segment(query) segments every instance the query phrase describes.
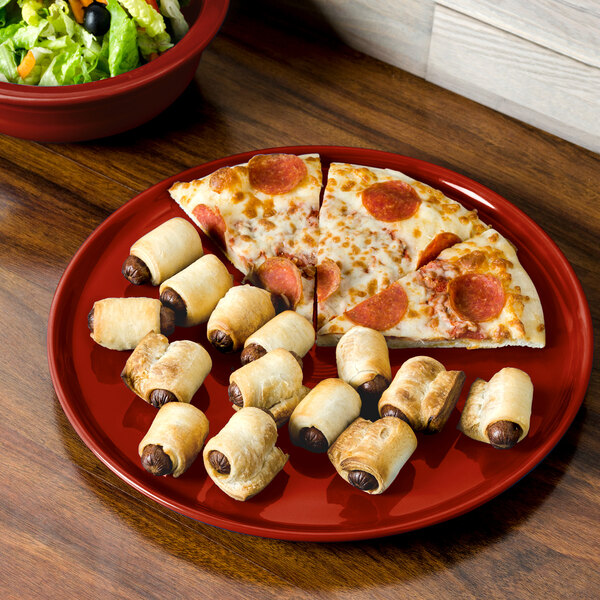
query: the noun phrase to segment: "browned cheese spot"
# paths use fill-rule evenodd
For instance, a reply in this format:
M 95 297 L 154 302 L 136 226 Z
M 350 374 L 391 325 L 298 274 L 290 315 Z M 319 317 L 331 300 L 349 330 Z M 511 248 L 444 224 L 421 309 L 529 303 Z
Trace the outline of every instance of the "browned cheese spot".
M 259 220 L 259 225 L 265 229 L 265 230 L 269 231 L 273 230 L 276 226 L 273 222 L 265 218 Z
M 244 207 L 243 213 L 247 218 L 252 219 L 256 218 L 258 214 L 257 210 L 261 203 L 257 198 L 253 196 L 253 197 L 249 198 L 245 208 Z
M 264 201 L 263 206 L 263 215 L 266 219 L 267 218 L 273 217 L 276 213 L 273 200 L 269 198 Z

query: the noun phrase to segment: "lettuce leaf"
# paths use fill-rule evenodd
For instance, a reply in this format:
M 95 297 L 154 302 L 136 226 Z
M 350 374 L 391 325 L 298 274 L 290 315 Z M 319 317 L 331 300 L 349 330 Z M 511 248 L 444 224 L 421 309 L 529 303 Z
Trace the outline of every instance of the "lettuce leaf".
M 165 32 L 154 37 L 150 37 L 144 29 L 137 29 L 137 39 L 138 47 L 143 58 L 150 61 L 151 56 L 155 54 L 160 54 L 173 46 L 170 36 Z
M 24 27 L 24 23 L 16 23 L 7 26 L 0 30 L 0 44 L 1 44 L 8 40 L 12 39 L 18 29 Z
M 23 20 L 29 25 L 37 25 L 41 18 L 38 13 L 43 7 L 41 0 L 25 0 L 22 4 L 21 8 Z
M 108 36 L 108 62 L 110 75 L 113 76 L 126 72 L 140 65 L 137 41 L 137 35 L 135 23 L 126 13 L 117 0 L 108 0 L 107 7 L 111 14 L 111 22 L 109 31 L 105 36 L 105 40 Z
M 124 7 L 134 20 L 137 26 L 145 29 L 150 36 L 154 37 L 166 31 L 166 25 L 161 14 L 152 7 L 144 0 L 119 0 L 120 4 Z
M 189 27 L 180 9 L 180 5 L 178 0 L 159 0 L 161 13 L 165 16 L 169 18 L 173 32 L 177 40 L 182 39 L 189 29 Z
M 4 78 L 10 82 L 15 82 L 18 78 L 17 65 L 14 57 L 14 53 L 10 47 L 10 42 L 0 45 L 0 72 L 4 77 Z

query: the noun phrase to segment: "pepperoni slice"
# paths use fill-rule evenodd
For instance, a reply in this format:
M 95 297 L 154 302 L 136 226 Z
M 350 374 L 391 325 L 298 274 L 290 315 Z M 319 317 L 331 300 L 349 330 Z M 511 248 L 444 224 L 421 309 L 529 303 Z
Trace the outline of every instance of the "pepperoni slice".
M 417 266 L 418 269 L 435 259 L 442 251 L 462 241 L 460 237 L 450 232 L 444 232 L 437 234 L 434 238 L 421 253 Z
M 362 203 L 366 210 L 373 216 L 380 221 L 389 222 L 404 220 L 412 216 L 417 210 L 421 201 L 416 192 L 408 183 L 400 180 L 394 180 L 376 183 L 363 190 L 362 195 Z
M 203 204 L 198 204 L 192 211 L 192 213 L 206 234 L 213 238 L 218 240 L 225 246 L 225 240 L 226 224 L 218 208 L 211 208 Z
M 403 288 L 399 283 L 394 283 L 383 291 L 365 300 L 345 313 L 348 318 L 356 324 L 371 328 L 380 331 L 384 331 L 396 325 L 404 316 L 408 307 L 408 299 L 406 293 Z
M 449 294 L 451 306 L 462 318 L 475 322 L 481 322 L 490 320 L 496 317 L 502 312 L 506 299 L 505 293 L 501 282 L 497 277 L 489 274 L 480 274 L 473 273 L 458 276 L 449 283 Z
M 220 193 L 229 186 L 233 179 L 233 175 L 231 167 L 222 167 L 216 171 L 210 176 L 209 183 L 211 190 L 215 192 Z
M 282 257 L 273 257 L 265 260 L 258 268 L 256 272 L 257 277 L 263 287 L 273 294 L 285 296 L 289 301 L 291 306 L 295 307 L 301 299 L 303 290 L 300 270 L 290 259 Z
M 317 267 L 317 299 L 319 303 L 323 302 L 335 292 L 339 288 L 341 281 L 341 272 L 339 266 L 332 260 L 326 257 Z
M 275 195 L 288 193 L 297 187 L 307 174 L 307 168 L 305 163 L 298 156 L 290 154 L 272 154 L 268 155 L 256 155 L 249 161 L 248 166 L 249 180 L 251 185 L 257 190 L 266 194 Z

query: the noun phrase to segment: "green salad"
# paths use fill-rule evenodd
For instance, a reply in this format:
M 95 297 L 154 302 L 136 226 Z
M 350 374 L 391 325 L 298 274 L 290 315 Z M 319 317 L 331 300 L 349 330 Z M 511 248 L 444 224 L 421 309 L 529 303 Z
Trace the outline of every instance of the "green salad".
M 0 0 L 0 81 L 14 83 L 45 86 L 57 86 L 83 83 L 105 79 L 131 70 L 155 58 L 173 46 L 189 30 L 177 0 Z

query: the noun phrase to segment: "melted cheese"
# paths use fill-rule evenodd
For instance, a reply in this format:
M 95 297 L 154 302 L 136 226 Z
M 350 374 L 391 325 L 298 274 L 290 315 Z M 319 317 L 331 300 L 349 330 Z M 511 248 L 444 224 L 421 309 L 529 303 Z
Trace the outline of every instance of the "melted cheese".
M 518 261 L 514 248 L 495 230 L 490 229 L 477 237 L 444 250 L 437 259 L 417 271 L 412 272 L 399 280 L 407 295 L 409 302 L 406 314 L 396 326 L 382 332 L 392 347 L 431 346 L 461 346 L 474 348 L 490 346 L 519 345 L 543 347 L 545 343 L 544 322 L 541 304 L 533 283 Z M 497 276 L 502 282 L 506 298 L 505 306 L 497 317 L 488 321 L 476 323 L 463 319 L 452 308 L 447 291 L 447 282 L 464 273 L 486 273 Z M 337 337 L 354 325 L 343 315 L 332 320 L 326 328 L 329 338 L 322 338 L 321 342 L 325 344 L 334 343 Z
M 317 154 L 300 156 L 307 168 L 307 177 L 293 190 L 287 194 L 269 195 L 253 189 L 249 181 L 247 163 L 229 167 L 225 177 L 220 179 L 217 192 L 211 186 L 211 175 L 190 182 L 178 183 L 171 187 L 170 194 L 196 224 L 203 228 L 193 214 L 194 208 L 200 204 L 219 211 L 225 222 L 225 251 L 228 258 L 245 276 L 269 257 L 280 256 L 291 258 L 301 270 L 303 287 L 303 296 L 295 310 L 312 320 L 314 292 L 314 272 L 317 250 L 319 198 L 322 182 L 320 158 Z
M 342 278 L 339 290 L 318 305 L 319 324 L 322 329 L 321 334 L 333 333 L 327 328 L 327 323 L 364 299 L 381 291 L 404 275 L 415 269 L 421 253 L 439 232 L 451 232 L 464 239 L 477 235 L 487 228 L 478 218 L 474 211 L 469 211 L 440 192 L 397 171 L 364 167 L 334 162 L 330 167 L 327 184 L 319 218 L 319 225 L 321 234 L 317 256 L 318 263 L 328 258 L 337 263 L 341 270 Z M 376 182 L 401 180 L 411 185 L 421 200 L 418 210 L 410 218 L 390 223 L 378 220 L 366 210 L 362 203 L 362 191 Z

